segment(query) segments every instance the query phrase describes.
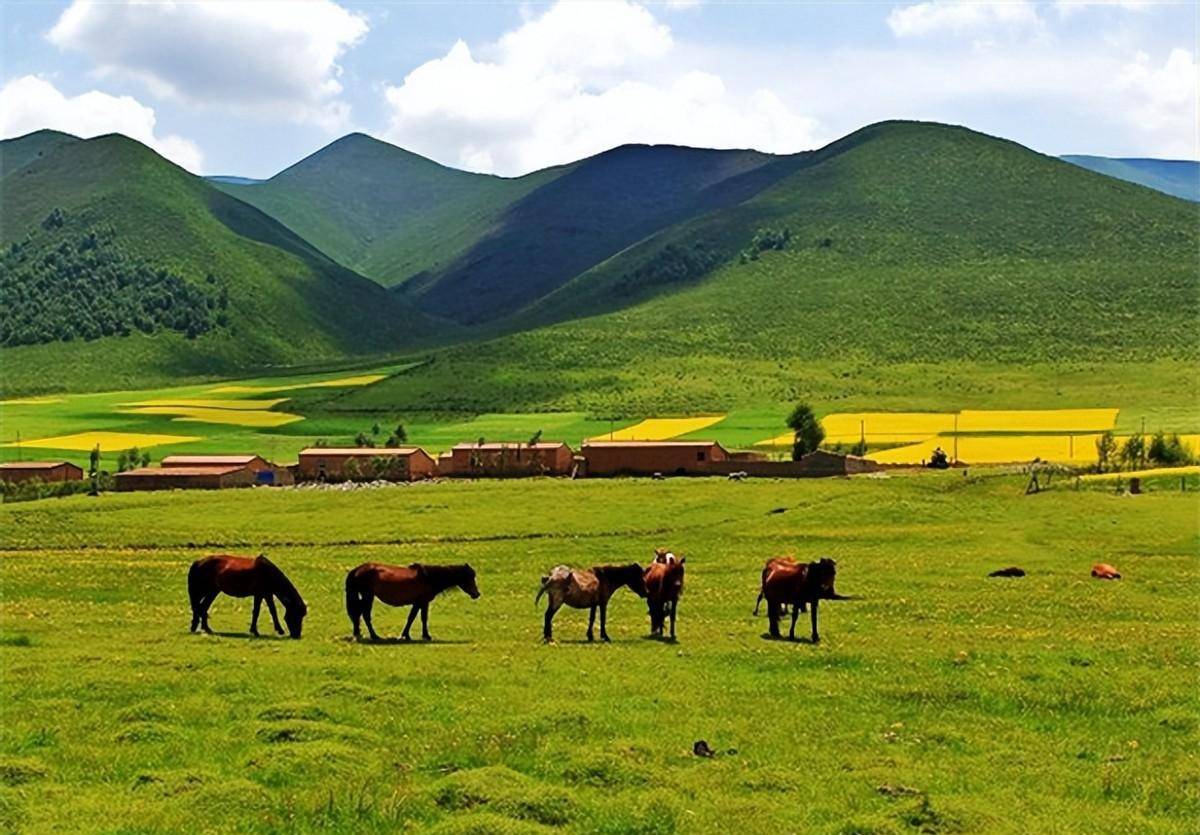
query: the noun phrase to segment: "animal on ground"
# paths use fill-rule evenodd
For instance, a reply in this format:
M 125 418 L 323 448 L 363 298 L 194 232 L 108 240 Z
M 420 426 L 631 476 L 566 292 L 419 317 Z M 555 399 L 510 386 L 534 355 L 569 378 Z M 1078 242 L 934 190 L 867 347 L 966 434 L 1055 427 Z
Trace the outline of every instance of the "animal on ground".
M 643 569 L 636 562 L 625 565 L 603 565 L 588 569 L 573 569 L 564 565 L 556 566 L 548 575 L 541 577 L 541 586 L 535 598 L 535 606 L 543 595 L 547 595 L 548 603 L 544 618 L 544 640 L 548 643 L 553 641 L 552 624 L 555 614 L 564 605 L 579 609 L 590 609 L 587 641 L 594 641 L 594 626 L 598 610 L 600 617 L 600 635 L 603 642 L 611 641 L 606 628 L 608 603 L 612 595 L 624 585 L 640 597 L 647 597 Z
M 365 622 L 371 641 L 381 640 L 373 627 L 372 616 L 373 604 L 376 598 L 390 606 L 412 606 L 401 638 L 406 641 L 411 640 L 410 632 L 417 614 L 421 616 L 422 640 L 432 641 L 428 628 L 429 605 L 436 596 L 450 588 L 458 587 L 474 600 L 480 597 L 474 569 L 469 564 L 447 565 L 434 565 L 415 563 L 408 566 L 397 566 L 374 563 L 364 563 L 351 570 L 345 580 L 346 609 L 352 624 L 354 638 L 361 638 L 360 621 Z
M 782 608 L 786 603 L 792 606 L 791 626 L 788 639 L 794 640 L 796 622 L 799 614 L 807 606 L 811 613 L 811 641 L 817 644 L 820 640 L 818 629 L 818 602 L 823 599 L 844 600 L 849 598 L 838 594 L 833 587 L 836 577 L 836 561 L 826 557 L 814 562 L 804 563 L 777 561 L 769 561 L 764 568 L 762 592 L 768 606 L 769 632 L 771 638 L 780 639 L 779 622 L 782 616 Z
M 991 577 L 1022 577 L 1026 576 L 1026 572 L 1019 567 L 1011 566 L 990 572 L 988 576 Z
M 244 557 L 229 555 L 214 555 L 193 562 L 188 573 L 188 590 L 192 611 L 191 632 L 201 629 L 206 633 L 212 634 L 208 617 L 209 610 L 216 597 L 222 592 L 234 598 L 254 597 L 253 610 L 249 631 L 252 635 L 259 636 L 257 625 L 261 606 L 265 600 L 277 634 L 285 634 L 274 603 L 277 597 L 284 608 L 284 621 L 291 639 L 301 638 L 303 621 L 307 613 L 307 606 L 295 586 L 277 566 L 264 555 L 255 557 Z
M 665 549 L 655 549 L 655 558 L 646 569 L 643 576 L 652 636 L 663 637 L 666 618 L 670 619 L 670 640 L 676 640 L 676 623 L 678 602 L 683 590 L 686 557 L 678 557 L 673 553 Z
M 1104 563 L 1096 563 L 1091 570 L 1091 576 L 1098 579 L 1109 580 L 1117 580 L 1121 579 L 1121 574 L 1114 566 Z
M 769 559 L 764 567 L 761 575 L 760 590 L 753 613 L 756 618 L 759 614 L 760 606 L 764 599 L 764 588 L 769 575 L 774 567 L 778 565 L 795 565 L 796 561 L 794 557 L 790 556 L 781 556 Z M 786 614 L 786 604 L 782 613 Z M 801 611 L 804 611 L 802 603 Z

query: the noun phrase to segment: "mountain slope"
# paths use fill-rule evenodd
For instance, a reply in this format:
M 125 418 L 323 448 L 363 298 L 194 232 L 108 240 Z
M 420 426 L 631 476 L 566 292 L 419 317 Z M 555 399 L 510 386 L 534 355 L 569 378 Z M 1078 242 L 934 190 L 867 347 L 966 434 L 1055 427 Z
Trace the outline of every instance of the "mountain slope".
M 5 252 L 0 281 L 5 303 L 2 360 L 6 391 L 52 388 L 60 384 L 93 388 L 184 374 L 223 374 L 250 367 L 341 358 L 428 342 L 436 327 L 401 299 L 335 263 L 265 214 L 223 193 L 129 139 L 114 135 L 84 141 L 37 134 L 0 143 L 4 205 L 0 236 Z M 79 379 L 78 368 L 60 358 L 84 354 L 104 357 L 90 372 L 96 379 Z
M 997 383 L 976 369 L 1095 364 L 1110 368 L 1132 362 L 1192 363 L 1200 354 L 1194 324 L 1200 313 L 1200 279 L 1195 268 L 1200 210 L 1191 204 L 1090 172 L 1011 143 L 960 128 L 916 123 L 887 123 L 866 128 L 805 158 L 801 168 L 750 199 L 659 232 L 569 283 L 513 324 L 529 326 L 576 316 L 585 318 L 440 352 L 430 365 L 344 400 L 345 408 L 387 401 L 394 408 L 576 409 L 637 414 L 706 410 L 785 401 L 819 389 L 833 398 L 903 366 L 929 369 L 918 385 L 954 385 L 969 393 Z M 693 273 L 655 267 L 679 263 L 669 253 L 717 253 Z M 447 386 L 446 380 L 472 380 L 470 388 Z
M 1195 202 L 1200 202 L 1200 162 L 1183 160 L 1168 160 L 1141 158 L 1111 158 L 1083 155 L 1064 155 L 1062 159 L 1093 171 L 1148 187 L 1178 197 Z
M 419 273 L 440 268 L 487 230 L 498 213 L 506 206 L 559 173 L 556 168 L 513 180 L 452 169 L 362 134 L 351 134 L 334 142 L 268 180 L 255 183 L 238 183 L 224 177 L 215 184 L 227 193 L 262 209 L 337 261 L 386 286 L 396 285 Z

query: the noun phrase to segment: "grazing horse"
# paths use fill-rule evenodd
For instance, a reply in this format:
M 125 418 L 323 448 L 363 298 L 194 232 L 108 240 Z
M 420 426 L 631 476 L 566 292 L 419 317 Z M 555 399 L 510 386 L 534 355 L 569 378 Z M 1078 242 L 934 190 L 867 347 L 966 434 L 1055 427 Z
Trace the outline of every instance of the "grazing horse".
M 224 555 L 205 557 L 193 562 L 188 573 L 188 588 L 192 611 L 191 632 L 196 632 L 198 627 L 211 634 L 207 613 L 218 594 L 222 592 L 232 597 L 254 597 L 250 633 L 258 637 L 257 624 L 261 605 L 265 599 L 277 633 L 282 635 L 284 631 L 280 623 L 274 601 L 277 596 L 285 609 L 284 620 L 291 638 L 299 640 L 307 607 L 296 588 L 276 565 L 263 554 L 253 558 Z
M 664 549 L 655 549 L 655 559 L 645 570 L 643 577 L 651 625 L 651 636 L 663 637 L 665 617 L 670 616 L 670 638 L 675 641 L 676 633 L 676 619 L 678 602 L 683 590 L 685 557 L 679 557 Z
M 597 610 L 599 608 L 601 639 L 606 642 L 610 641 L 606 628 L 606 614 L 608 602 L 615 591 L 626 585 L 641 598 L 647 596 L 642 567 L 635 563 L 623 566 L 596 566 L 589 570 L 575 570 L 563 565 L 555 567 L 550 574 L 541 578 L 541 586 L 535 598 L 535 606 L 544 593 L 548 595 L 548 605 L 544 620 L 544 640 L 552 643 L 552 622 L 556 613 L 564 604 L 579 609 L 590 609 L 587 641 L 594 641 L 593 631 Z
M 760 606 L 764 598 L 766 582 L 773 569 L 778 566 L 794 566 L 796 562 L 795 558 L 790 556 L 782 556 L 769 559 L 764 567 L 761 575 L 760 592 L 757 598 L 753 614 L 754 616 L 758 616 Z M 786 615 L 786 603 L 781 611 Z M 804 611 L 803 603 L 800 611 Z
M 836 562 L 829 558 L 823 558 L 816 562 L 802 563 L 769 562 L 764 570 L 763 595 L 767 601 L 771 638 L 780 638 L 779 621 L 782 616 L 782 605 L 789 604 L 793 606 L 789 639 L 794 640 L 797 617 L 806 604 L 811 607 L 812 643 L 819 643 L 818 622 L 818 604 L 821 599 L 849 600 L 835 592 Z
M 1096 563 L 1091 570 L 1091 576 L 1098 579 L 1110 580 L 1121 579 L 1121 574 L 1113 565 L 1102 563 Z
M 386 604 L 393 606 L 412 605 L 402 636 L 403 640 L 411 640 L 410 631 L 418 612 L 421 616 L 423 641 L 432 640 L 428 630 L 429 603 L 440 593 L 456 585 L 474 600 L 480 597 L 475 572 L 469 565 L 430 565 L 414 563 L 406 567 L 369 563 L 365 563 L 350 571 L 346 577 L 345 586 L 347 611 L 353 626 L 354 638 L 361 638 L 360 619 L 365 621 L 371 640 L 378 641 L 379 637 L 373 627 L 371 616 L 373 601 L 377 597 Z

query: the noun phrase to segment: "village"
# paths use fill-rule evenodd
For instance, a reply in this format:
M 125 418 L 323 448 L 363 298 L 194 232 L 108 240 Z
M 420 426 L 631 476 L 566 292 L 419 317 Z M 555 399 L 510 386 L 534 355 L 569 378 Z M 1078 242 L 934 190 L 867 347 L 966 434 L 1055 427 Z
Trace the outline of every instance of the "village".
M 583 441 L 578 452 L 562 441 L 461 443 L 435 457 L 416 445 L 392 448 L 314 446 L 299 451 L 296 464 L 278 464 L 256 454 L 167 455 L 158 466 L 143 466 L 113 474 L 116 491 L 207 490 L 259 486 L 286 486 L 309 483 L 342 483 L 367 481 L 410 482 L 439 478 L 606 477 L 638 477 L 699 476 L 799 478 L 844 476 L 882 471 L 884 466 L 869 459 L 818 449 L 795 460 L 774 460 L 761 453 L 731 451 L 715 440 L 611 441 Z M 85 480 L 84 468 L 65 460 L 7 462 L 0 465 L 0 481 L 16 484 L 36 481 L 45 484 Z

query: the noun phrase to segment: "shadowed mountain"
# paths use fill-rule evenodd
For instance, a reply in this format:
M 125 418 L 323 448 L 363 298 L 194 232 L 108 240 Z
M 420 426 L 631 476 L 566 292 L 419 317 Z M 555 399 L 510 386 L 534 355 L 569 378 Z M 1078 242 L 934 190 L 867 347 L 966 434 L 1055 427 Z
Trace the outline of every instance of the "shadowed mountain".
M 1195 202 L 1200 202 L 1200 162 L 1185 160 L 1169 160 L 1142 158 L 1112 158 L 1083 155 L 1064 155 L 1062 159 L 1093 171 L 1148 187 L 1178 197 Z

